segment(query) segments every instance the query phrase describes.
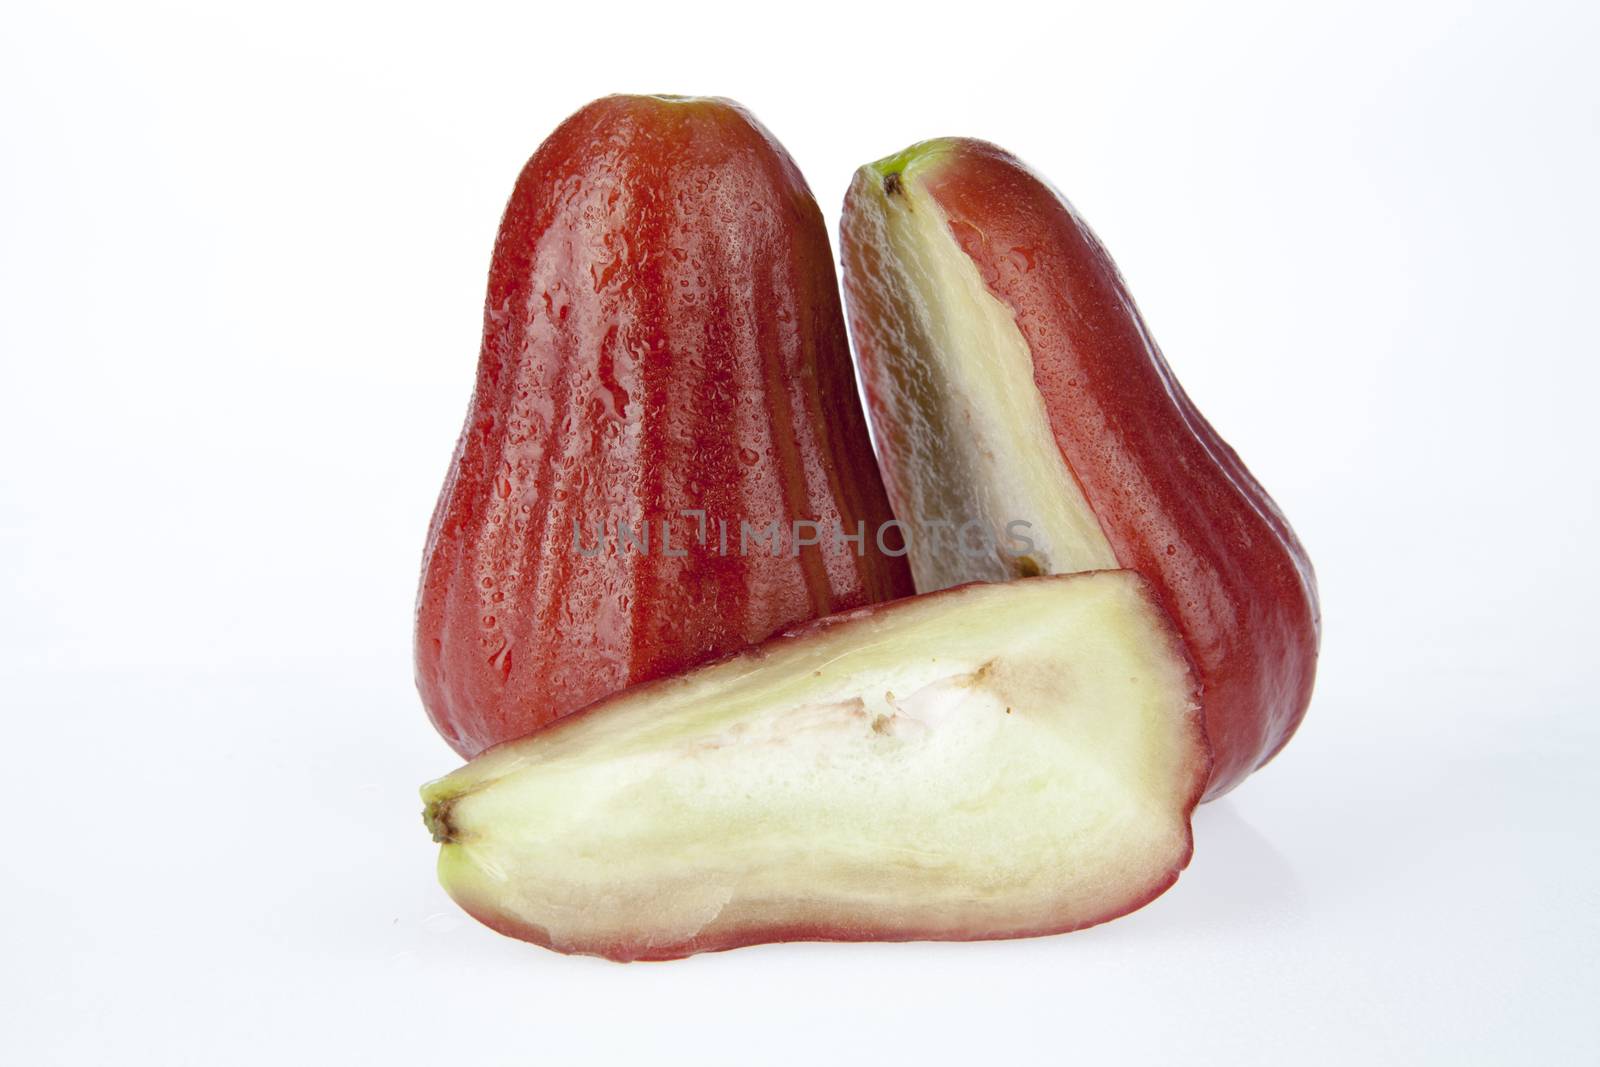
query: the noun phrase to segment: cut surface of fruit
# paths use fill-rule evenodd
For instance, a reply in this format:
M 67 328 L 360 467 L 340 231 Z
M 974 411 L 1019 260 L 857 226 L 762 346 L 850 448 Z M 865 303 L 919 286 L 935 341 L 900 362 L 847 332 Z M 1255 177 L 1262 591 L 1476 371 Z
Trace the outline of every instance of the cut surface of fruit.
M 1321 627 L 1310 561 L 1280 511 L 1186 396 L 1152 341 L 1110 257 L 1067 202 L 1013 157 L 982 141 L 947 139 L 927 142 L 859 170 L 848 194 L 841 228 L 846 296 L 862 380 L 891 505 L 909 525 L 910 557 L 918 591 L 1030 573 L 1063 573 L 1119 566 L 1143 573 L 1182 634 L 1197 669 L 1214 761 L 1208 796 L 1220 795 L 1277 752 L 1294 732 L 1309 702 Z M 946 530 L 973 525 L 997 548 L 987 556 L 949 542 Z
M 912 592 L 906 560 L 885 554 L 874 534 L 891 517 L 860 410 L 825 223 L 800 173 L 777 141 L 743 109 L 726 100 L 621 96 L 594 101 L 562 124 L 531 158 L 517 181 L 494 245 L 475 395 L 428 533 L 416 610 L 415 653 L 417 688 L 438 731 L 465 757 L 524 734 L 629 684 L 672 674 L 814 618 Z
M 936 150 L 901 161 L 851 192 L 861 205 L 851 217 L 857 346 L 883 356 L 871 364 L 870 394 L 879 410 L 894 414 L 876 422 L 894 512 L 907 524 L 907 546 L 917 589 L 928 592 L 971 581 L 1116 568 L 1116 557 L 1054 439 L 1047 410 L 1033 382 L 1033 356 L 1011 310 L 989 291 L 972 259 L 951 238 L 942 209 L 915 183 L 919 169 L 939 156 Z
M 527 738 L 499 746 L 423 790 L 426 823 L 441 843 L 440 881 L 464 909 L 501 932 L 558 949 L 625 960 L 669 958 L 763 941 L 809 939 L 877 940 L 1001 938 L 1070 930 L 1126 914 L 1171 886 L 1192 852 L 1189 819 L 1206 779 L 1207 758 L 1193 680 L 1181 642 L 1137 574 L 1113 571 L 964 587 L 835 616 L 715 664 L 623 692 Z

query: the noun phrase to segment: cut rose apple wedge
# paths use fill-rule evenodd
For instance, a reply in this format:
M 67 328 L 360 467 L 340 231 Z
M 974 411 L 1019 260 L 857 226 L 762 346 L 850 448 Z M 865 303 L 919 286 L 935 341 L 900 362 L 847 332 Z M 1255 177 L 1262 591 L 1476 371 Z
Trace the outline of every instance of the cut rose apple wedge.
M 1196 664 L 1214 762 L 1208 796 L 1222 794 L 1277 752 L 1295 731 L 1310 698 L 1321 624 L 1311 563 L 1279 509 L 1187 398 L 1148 333 L 1110 257 L 1069 204 L 1017 160 L 986 142 L 952 139 L 927 142 L 859 170 L 846 200 L 842 231 L 845 289 L 859 365 L 891 505 L 909 529 L 911 567 L 919 593 L 976 580 L 1121 567 L 1140 571 L 1175 621 Z
M 1136 573 L 1112 571 L 965 587 L 836 615 L 687 674 L 625 690 L 526 738 L 500 745 L 423 790 L 426 823 L 441 844 L 440 881 L 462 907 L 495 930 L 556 949 L 623 960 L 671 958 L 765 941 L 1007 938 L 1071 930 L 1114 918 L 1145 904 L 1173 883 L 1191 855 L 1190 816 L 1207 778 L 1208 757 L 1188 658 L 1170 622 Z

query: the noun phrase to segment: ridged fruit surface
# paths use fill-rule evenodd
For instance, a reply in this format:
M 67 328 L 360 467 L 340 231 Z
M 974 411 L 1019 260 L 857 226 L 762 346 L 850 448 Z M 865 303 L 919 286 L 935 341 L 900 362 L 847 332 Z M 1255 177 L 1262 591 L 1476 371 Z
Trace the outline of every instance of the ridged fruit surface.
M 992 526 L 1001 549 L 982 559 L 929 548 L 925 535 L 913 533 L 911 558 L 919 589 L 1033 573 L 1057 573 L 1121 566 L 1145 575 L 1176 622 L 1199 671 L 1214 763 L 1208 796 L 1222 794 L 1275 754 L 1294 732 L 1310 702 L 1321 620 L 1311 564 L 1280 510 L 1187 397 L 1148 332 L 1111 258 L 1070 204 L 1014 157 L 985 142 L 955 139 L 926 142 L 859 171 L 847 198 L 842 229 L 846 299 L 891 501 L 900 517 Z M 999 536 L 1008 521 L 1029 521 L 1040 542 L 1032 547 Z
M 890 517 L 858 404 L 825 226 L 805 182 L 784 149 L 748 113 L 728 100 L 609 96 L 572 115 L 537 151 L 519 176 L 495 242 L 475 393 L 427 538 L 416 620 L 416 676 L 427 711 L 444 737 L 464 756 L 529 732 L 626 685 L 671 673 L 816 617 L 909 593 L 906 561 L 880 553 L 873 534 Z M 795 548 L 794 521 L 819 523 L 821 544 Z M 852 535 L 864 524 L 864 545 L 833 539 L 832 527 Z M 778 553 L 758 534 L 779 523 Z

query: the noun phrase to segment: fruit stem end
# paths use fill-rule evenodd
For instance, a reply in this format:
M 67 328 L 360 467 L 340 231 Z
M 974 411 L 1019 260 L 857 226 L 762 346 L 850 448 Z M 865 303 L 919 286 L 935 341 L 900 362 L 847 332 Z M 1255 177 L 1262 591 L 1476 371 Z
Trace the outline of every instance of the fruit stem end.
M 423 820 L 435 843 L 450 844 L 456 840 L 456 830 L 451 821 L 450 816 L 455 797 L 432 800 L 426 806 L 423 813 Z

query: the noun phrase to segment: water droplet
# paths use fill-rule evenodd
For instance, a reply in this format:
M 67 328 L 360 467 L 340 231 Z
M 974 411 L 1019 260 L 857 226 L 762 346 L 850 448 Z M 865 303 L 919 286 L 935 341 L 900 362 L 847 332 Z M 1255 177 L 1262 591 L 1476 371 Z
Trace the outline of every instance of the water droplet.
M 490 665 L 498 672 L 503 680 L 508 679 L 511 669 L 511 650 L 509 642 L 502 638 L 499 642 L 489 660 Z

